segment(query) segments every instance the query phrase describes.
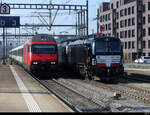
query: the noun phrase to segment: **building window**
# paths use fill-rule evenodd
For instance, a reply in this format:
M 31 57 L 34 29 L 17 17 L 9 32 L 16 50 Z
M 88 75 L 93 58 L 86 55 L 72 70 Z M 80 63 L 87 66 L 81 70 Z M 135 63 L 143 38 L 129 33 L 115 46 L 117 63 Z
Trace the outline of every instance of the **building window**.
M 120 10 L 120 17 L 124 16 L 124 10 Z
M 113 2 L 111 5 L 111 9 L 113 9 Z
M 132 37 L 135 37 L 135 30 L 132 30 Z
M 143 48 L 146 48 L 146 43 L 147 42 L 143 41 Z
M 127 49 L 127 42 L 125 42 L 125 49 Z
M 131 26 L 131 19 L 128 19 L 128 26 Z
M 128 30 L 128 38 L 132 37 L 131 36 L 131 30 Z
M 111 24 L 108 24 L 108 30 L 111 30 Z
M 103 25 L 103 31 L 105 31 L 105 25 Z
M 116 4 L 117 8 L 119 7 L 119 4 L 118 0 Z
M 150 15 L 148 15 L 148 23 L 150 23 Z
M 134 6 L 132 6 L 132 14 L 134 14 Z
M 106 16 L 106 22 L 108 19 L 108 15 L 106 13 L 105 18 Z
M 120 38 L 122 38 L 122 32 L 120 30 Z
M 148 34 L 150 37 L 150 26 L 148 29 Z
M 135 25 L 135 18 L 132 18 L 132 25 Z
M 104 21 L 106 21 L 106 15 L 104 15 Z
M 102 22 L 102 16 L 100 16 L 100 22 Z
M 103 23 L 104 21 L 104 14 L 103 16 Z
M 125 27 L 127 27 L 127 18 L 125 21 Z
M 126 17 L 127 14 L 127 11 L 126 7 L 124 11 Z
M 150 2 L 148 2 L 148 10 L 150 10 Z
M 148 40 L 148 48 L 150 48 L 150 40 Z
M 120 0 L 120 6 L 124 5 L 124 0 Z
M 146 20 L 145 19 L 147 18 L 143 17 L 143 24 L 145 24 Z
M 145 12 L 145 3 L 143 6 L 143 12 Z
M 110 16 L 110 12 L 108 15 L 108 20 L 111 20 Z
M 129 6 L 128 11 L 128 15 L 132 14 L 131 13 L 131 8 Z
M 124 27 L 123 20 L 121 20 L 120 23 L 120 28 Z
M 128 42 L 128 49 L 132 48 L 131 47 L 131 42 Z
M 119 33 L 117 33 L 117 38 L 119 38 Z
M 132 49 L 136 48 L 135 47 L 135 42 L 132 42 Z
M 123 31 L 121 31 L 120 34 L 120 38 L 123 38 Z
M 125 31 L 125 38 L 127 38 L 127 31 Z
M 119 23 L 117 21 L 116 26 L 117 30 L 119 27 Z

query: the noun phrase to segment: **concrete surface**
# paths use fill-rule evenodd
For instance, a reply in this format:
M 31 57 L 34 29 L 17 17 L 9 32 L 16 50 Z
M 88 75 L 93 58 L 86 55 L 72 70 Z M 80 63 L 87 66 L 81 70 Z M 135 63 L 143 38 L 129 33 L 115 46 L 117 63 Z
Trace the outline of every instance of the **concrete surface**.
M 5 66 L 1 65 L 3 66 L 0 66 L 0 112 L 72 112 L 73 111 L 62 102 L 58 100 L 53 95 L 44 88 L 35 80 L 29 75 L 25 72 L 23 72 L 23 69 L 19 68 L 20 67 L 14 65 L 12 66 L 13 70 L 7 65 Z M 36 111 L 35 107 L 36 108 L 38 108 L 38 111 Z M 17 76 L 16 78 L 14 77 Z

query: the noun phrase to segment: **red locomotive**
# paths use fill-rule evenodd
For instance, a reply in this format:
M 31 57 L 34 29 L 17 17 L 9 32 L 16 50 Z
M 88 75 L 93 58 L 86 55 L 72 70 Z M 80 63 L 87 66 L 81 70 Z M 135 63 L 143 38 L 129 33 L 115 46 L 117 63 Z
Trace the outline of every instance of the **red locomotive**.
M 39 35 L 35 35 L 30 41 L 23 45 L 18 47 L 11 50 L 9 55 L 11 59 L 17 62 L 22 65 L 23 65 L 24 68 L 31 72 L 33 71 L 37 71 L 42 70 L 49 69 L 53 70 L 58 62 L 58 58 L 57 45 L 55 40 L 51 35 L 41 34 L 37 34 Z

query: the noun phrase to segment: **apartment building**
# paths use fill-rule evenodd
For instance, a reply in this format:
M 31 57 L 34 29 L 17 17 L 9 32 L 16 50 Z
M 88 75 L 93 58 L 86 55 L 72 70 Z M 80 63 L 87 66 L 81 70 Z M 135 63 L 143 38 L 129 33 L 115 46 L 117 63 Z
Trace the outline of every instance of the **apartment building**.
M 100 3 L 98 11 L 98 22 L 97 20 L 98 26 L 97 30 L 99 34 L 100 33 L 103 32 L 105 35 L 110 36 L 115 36 L 120 38 L 122 42 L 125 54 L 128 53 L 132 60 L 133 58 L 133 60 L 142 55 L 145 56 L 150 56 L 150 0 L 110 0 L 110 2 L 106 2 Z

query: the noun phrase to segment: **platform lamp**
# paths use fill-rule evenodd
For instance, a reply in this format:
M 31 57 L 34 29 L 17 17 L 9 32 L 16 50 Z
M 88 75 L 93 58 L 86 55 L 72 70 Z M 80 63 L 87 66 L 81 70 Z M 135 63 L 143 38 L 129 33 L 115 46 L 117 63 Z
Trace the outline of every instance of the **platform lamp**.
M 12 65 L 12 50 L 10 55 L 11 55 L 11 63 L 10 64 Z M 10 43 L 10 45 L 11 51 L 12 49 L 12 43 Z

